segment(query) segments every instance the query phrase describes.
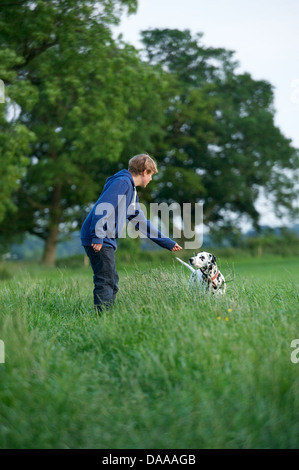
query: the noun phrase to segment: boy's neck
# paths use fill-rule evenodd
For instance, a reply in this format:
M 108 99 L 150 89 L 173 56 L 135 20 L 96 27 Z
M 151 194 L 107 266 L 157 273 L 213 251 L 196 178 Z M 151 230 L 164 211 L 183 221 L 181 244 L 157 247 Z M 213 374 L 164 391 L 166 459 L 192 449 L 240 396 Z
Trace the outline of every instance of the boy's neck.
M 134 175 L 131 173 L 130 173 L 134 182 L 135 186 L 135 187 L 140 186 L 142 175 Z

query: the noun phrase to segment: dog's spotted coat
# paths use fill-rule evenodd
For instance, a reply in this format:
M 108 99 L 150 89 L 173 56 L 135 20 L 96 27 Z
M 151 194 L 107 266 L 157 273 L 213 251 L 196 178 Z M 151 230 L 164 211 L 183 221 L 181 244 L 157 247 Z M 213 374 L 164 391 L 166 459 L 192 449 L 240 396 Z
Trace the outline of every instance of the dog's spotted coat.
M 224 294 L 226 291 L 226 287 L 225 278 L 219 270 L 216 263 L 216 257 L 212 254 L 204 251 L 199 253 L 195 256 L 190 258 L 189 261 L 190 265 L 184 262 L 180 258 L 176 258 L 193 272 L 192 273 L 189 283 L 189 285 L 193 285 L 198 284 L 205 287 L 209 291 L 216 294 Z

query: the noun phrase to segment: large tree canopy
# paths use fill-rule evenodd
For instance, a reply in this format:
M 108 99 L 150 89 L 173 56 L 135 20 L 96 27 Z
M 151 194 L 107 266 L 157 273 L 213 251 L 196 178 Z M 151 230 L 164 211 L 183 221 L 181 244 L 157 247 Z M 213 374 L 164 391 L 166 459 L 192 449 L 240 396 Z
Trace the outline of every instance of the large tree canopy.
M 99 192 L 99 183 L 104 176 L 100 168 L 107 160 L 116 161 L 137 125 L 126 117 L 130 109 L 137 110 L 144 98 L 145 90 L 159 88 L 158 79 L 150 67 L 142 63 L 132 47 L 115 42 L 107 25 L 117 20 L 117 13 L 120 7 L 126 5 L 132 10 L 136 7 L 136 0 L 85 2 L 72 0 L 50 1 L 39 0 L 35 2 L 20 2 L 18 6 L 2 7 L 0 17 L 0 37 L 3 48 L 3 75 L 9 104 L 17 105 L 18 113 L 16 119 L 8 120 L 2 117 L 2 131 L 6 145 L 2 145 L 3 178 L 7 179 L 8 172 L 13 183 L 7 182 L 5 199 L 11 208 L 10 193 L 18 184 L 18 190 L 14 197 L 14 203 L 18 210 L 14 218 L 10 213 L 2 226 L 9 233 L 29 231 L 43 238 L 46 242 L 44 261 L 53 265 L 59 229 L 69 224 L 73 227 L 82 212 L 81 206 L 93 200 Z
M 237 216 L 246 215 L 257 224 L 259 215 L 255 204 L 262 187 L 273 198 L 277 211 L 284 207 L 291 211 L 294 192 L 294 174 L 289 175 L 285 170 L 295 170 L 298 166 L 298 151 L 293 148 L 274 123 L 273 93 L 272 86 L 264 80 L 256 81 L 247 73 L 237 74 L 232 52 L 222 49 L 208 48 L 201 44 L 202 34 L 193 37 L 188 30 L 183 31 L 166 29 L 143 31 L 142 36 L 149 63 L 161 64 L 170 77 L 171 88 L 167 106 L 164 138 L 156 145 L 155 154 L 162 169 L 154 195 L 161 201 L 194 202 L 201 200 L 204 204 L 204 212 L 205 222 L 210 225 L 226 223 L 229 213 Z

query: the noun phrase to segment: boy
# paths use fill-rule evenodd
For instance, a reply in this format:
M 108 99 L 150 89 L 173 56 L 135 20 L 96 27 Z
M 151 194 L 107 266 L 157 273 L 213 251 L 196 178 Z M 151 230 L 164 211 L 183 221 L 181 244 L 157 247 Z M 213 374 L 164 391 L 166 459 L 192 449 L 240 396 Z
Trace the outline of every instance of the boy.
M 176 242 L 166 237 L 147 220 L 140 208 L 136 188 L 138 186 L 145 188 L 152 179 L 152 175 L 158 172 L 156 165 L 153 159 L 144 153 L 130 158 L 128 170 L 122 170 L 107 179 L 103 191 L 95 205 L 85 220 L 81 230 L 81 242 L 89 259 L 94 275 L 94 304 L 96 311 L 101 311 L 114 303 L 118 289 L 118 275 L 116 270 L 114 253 L 116 249 L 116 240 L 121 233 L 127 220 L 134 222 L 140 231 L 160 246 L 173 252 L 183 249 Z

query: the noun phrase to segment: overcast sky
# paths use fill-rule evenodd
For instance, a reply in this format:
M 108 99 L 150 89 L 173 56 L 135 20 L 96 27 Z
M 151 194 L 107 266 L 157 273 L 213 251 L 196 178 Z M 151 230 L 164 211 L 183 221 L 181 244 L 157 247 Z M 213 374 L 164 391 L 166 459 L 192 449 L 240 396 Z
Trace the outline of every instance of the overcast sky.
M 235 51 L 235 58 L 239 61 L 240 65 L 238 72 L 247 71 L 256 79 L 264 79 L 269 81 L 275 88 L 276 123 L 280 128 L 285 136 L 292 139 L 293 145 L 299 148 L 299 0 L 138 0 L 138 10 L 136 15 L 124 16 L 117 31 L 122 33 L 125 40 L 140 48 L 139 36 L 140 31 L 151 28 L 167 28 L 190 29 L 193 33 L 204 32 L 203 43 L 207 46 L 222 47 Z
M 123 16 L 120 26 L 115 30 L 117 34 L 122 33 L 124 40 L 132 44 L 138 48 L 142 47 L 140 41 L 140 31 L 152 28 L 166 28 L 189 29 L 194 33 L 200 32 L 204 34 L 202 41 L 205 46 L 223 47 L 235 51 L 235 58 L 239 63 L 238 74 L 245 71 L 250 73 L 254 79 L 263 79 L 269 81 L 274 87 L 274 104 L 276 111 L 275 122 L 285 136 L 290 139 L 295 147 L 299 148 L 299 0 L 138 0 L 138 9 L 137 14 L 129 16 Z M 272 214 L 271 206 L 267 207 L 264 200 L 259 209 L 262 213 L 261 223 L 268 223 L 272 225 L 281 224 Z

